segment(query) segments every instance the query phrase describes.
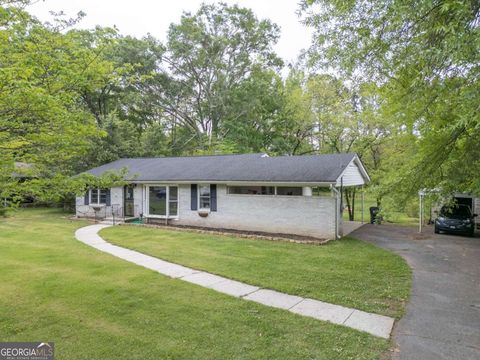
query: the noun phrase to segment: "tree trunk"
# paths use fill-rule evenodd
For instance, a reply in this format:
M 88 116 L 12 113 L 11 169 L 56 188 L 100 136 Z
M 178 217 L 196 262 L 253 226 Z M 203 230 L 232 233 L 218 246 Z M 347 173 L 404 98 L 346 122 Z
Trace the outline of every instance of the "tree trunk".
M 345 198 L 350 221 L 354 221 L 355 217 L 355 203 L 356 189 L 357 188 L 354 187 L 350 188 L 346 188 L 345 191 Z
M 356 191 L 356 187 L 355 187 L 353 188 L 352 189 L 352 204 L 351 208 L 352 210 L 351 215 L 351 219 L 349 220 L 354 221 L 355 219 L 355 209 Z

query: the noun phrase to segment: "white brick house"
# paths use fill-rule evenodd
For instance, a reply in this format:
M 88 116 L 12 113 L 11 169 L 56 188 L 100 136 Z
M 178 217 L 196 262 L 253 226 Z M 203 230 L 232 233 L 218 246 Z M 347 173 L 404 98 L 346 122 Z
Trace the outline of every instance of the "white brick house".
M 76 213 L 78 217 L 92 217 L 100 213 L 107 217 L 113 215 L 123 218 L 142 217 L 145 222 L 167 222 L 171 224 L 288 234 L 304 235 L 327 239 L 335 238 L 342 234 L 342 223 L 340 207 L 340 190 L 342 186 L 360 186 L 370 181 L 367 173 L 357 154 L 343 154 L 269 157 L 263 154 L 245 154 L 241 155 L 229 155 L 132 159 L 121 159 L 88 171 L 98 176 L 106 171 L 127 168 L 129 173 L 128 185 L 109 189 L 90 189 L 84 196 L 76 198 Z

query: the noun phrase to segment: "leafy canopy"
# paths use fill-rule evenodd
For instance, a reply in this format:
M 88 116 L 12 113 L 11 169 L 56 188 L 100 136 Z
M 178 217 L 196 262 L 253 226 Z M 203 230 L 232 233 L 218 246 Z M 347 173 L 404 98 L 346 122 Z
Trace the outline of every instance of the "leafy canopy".
M 67 189 L 78 192 L 86 185 L 77 179 L 66 185 L 71 173 L 71 160 L 88 149 L 90 138 L 103 135 L 97 128 L 93 117 L 84 107 L 80 100 L 83 88 L 100 86 L 111 73 L 111 64 L 98 57 L 97 49 L 84 47 L 74 32 L 63 33 L 64 27 L 71 25 L 74 21 L 59 21 L 55 26 L 42 24 L 18 6 L 0 6 L 0 161 L 1 165 L 0 188 L 0 198 L 13 200 L 21 195 L 32 195 L 45 199 L 58 198 L 59 194 Z M 11 176 L 20 170 L 14 164 L 19 161 L 33 165 L 22 169 L 22 176 Z M 54 184 L 63 184 L 66 186 L 55 188 Z
M 473 1 L 448 0 L 442 1 L 421 0 L 417 1 L 357 1 L 320 0 L 316 1 L 303 1 L 301 8 L 307 24 L 315 28 L 314 42 L 309 52 L 309 58 L 312 64 L 324 70 L 332 69 L 346 75 L 352 75 L 376 82 L 381 105 L 382 116 L 396 126 L 396 150 L 390 158 L 390 172 L 386 175 L 387 191 L 393 190 L 405 196 L 415 193 L 417 189 L 439 187 L 447 191 L 468 191 L 480 193 L 480 113 L 478 105 L 480 101 L 479 71 L 480 67 L 480 3 Z

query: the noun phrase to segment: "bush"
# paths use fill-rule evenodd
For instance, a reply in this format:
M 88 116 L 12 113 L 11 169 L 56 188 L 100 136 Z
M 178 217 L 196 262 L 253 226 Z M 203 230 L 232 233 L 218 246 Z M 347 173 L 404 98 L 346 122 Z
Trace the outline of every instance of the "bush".
M 417 218 L 419 215 L 419 204 L 418 200 L 412 200 L 405 205 L 405 212 L 407 215 L 408 216 L 412 218 Z

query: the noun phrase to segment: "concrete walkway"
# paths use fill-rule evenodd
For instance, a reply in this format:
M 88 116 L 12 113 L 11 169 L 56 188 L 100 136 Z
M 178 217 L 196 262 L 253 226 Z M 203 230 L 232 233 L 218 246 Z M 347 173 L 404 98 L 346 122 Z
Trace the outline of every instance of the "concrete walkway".
M 252 301 L 273 307 L 290 311 L 290 312 L 341 325 L 369 333 L 382 338 L 389 338 L 394 322 L 393 318 L 332 304 L 316 300 L 286 294 L 271 290 L 261 288 L 176 264 L 111 244 L 105 241 L 98 235 L 98 231 L 112 225 L 98 224 L 81 228 L 76 231 L 75 237 L 82 242 L 99 250 L 168 276 L 218 291 L 222 293 Z
M 352 232 L 358 229 L 364 225 L 366 224 L 358 221 L 345 221 L 347 220 L 343 221 L 343 236 L 347 236 L 348 235 Z

